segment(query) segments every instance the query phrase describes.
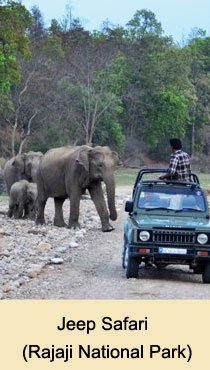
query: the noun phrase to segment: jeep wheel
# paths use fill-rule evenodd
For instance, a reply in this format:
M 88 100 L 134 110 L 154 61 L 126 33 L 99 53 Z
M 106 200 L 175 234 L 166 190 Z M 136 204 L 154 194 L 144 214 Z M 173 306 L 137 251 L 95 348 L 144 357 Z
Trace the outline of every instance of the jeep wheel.
M 203 272 L 202 273 L 202 277 L 203 283 L 210 283 L 210 263 L 209 263 L 205 265 L 204 268 Z
M 193 270 L 194 274 L 202 274 L 204 270 L 204 267 L 199 265 L 194 267 L 193 266 Z
M 137 278 L 138 276 L 139 265 L 139 261 L 138 258 L 135 258 L 128 255 L 127 267 L 126 272 L 126 277 L 129 278 Z
M 125 269 L 127 267 L 128 261 L 128 246 L 126 244 L 125 242 L 123 251 L 122 256 L 122 267 Z

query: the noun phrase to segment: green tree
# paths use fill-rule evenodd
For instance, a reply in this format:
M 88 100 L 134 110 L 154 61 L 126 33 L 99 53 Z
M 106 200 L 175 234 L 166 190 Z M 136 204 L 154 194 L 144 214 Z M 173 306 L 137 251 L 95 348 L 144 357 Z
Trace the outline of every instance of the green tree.
M 31 23 L 31 18 L 30 14 L 22 4 L 11 1 L 7 1 L 6 5 L 0 6 L 0 92 L 8 92 L 13 84 L 19 80 L 20 76 L 19 63 L 17 57 L 18 53 L 24 57 L 24 58 L 28 58 L 30 54 L 29 49 L 29 41 L 26 32 Z
M 132 73 L 132 77 L 126 97 L 126 108 L 127 120 L 126 129 L 128 140 L 138 139 L 140 143 L 139 145 L 146 149 L 150 154 L 155 153 L 165 156 L 164 148 L 172 127 L 174 134 L 184 137 L 190 124 L 189 113 L 190 109 L 193 104 L 194 94 L 194 88 L 189 78 L 190 70 L 190 54 L 173 44 L 172 38 L 153 35 L 149 37 L 143 37 L 130 46 L 128 50 Z
M 185 96 L 179 95 L 173 91 L 168 89 L 168 90 L 162 92 L 159 96 L 158 102 L 155 110 L 151 116 L 151 125 L 148 131 L 148 142 L 151 148 L 156 148 L 161 141 L 162 144 L 162 138 L 168 138 L 173 136 L 183 138 L 186 132 L 186 130 L 189 120 L 188 102 Z
M 157 21 L 155 14 L 151 11 L 146 9 L 141 9 L 143 10 L 137 10 L 133 17 L 127 24 L 127 31 L 128 37 L 132 40 L 139 39 L 146 36 L 150 35 L 154 35 L 161 36 L 163 32 L 162 28 L 161 23 Z
M 190 35 L 193 37 L 189 40 L 188 44 L 185 48 L 189 53 L 191 60 L 191 64 L 190 77 L 195 90 L 195 94 L 196 98 L 193 106 L 190 113 L 191 124 L 191 129 L 189 132 L 189 137 L 191 145 L 191 151 L 200 150 L 202 151 L 205 147 L 210 145 L 206 141 L 205 135 L 205 131 L 206 127 L 210 125 L 210 37 L 205 37 L 205 31 L 199 30 Z

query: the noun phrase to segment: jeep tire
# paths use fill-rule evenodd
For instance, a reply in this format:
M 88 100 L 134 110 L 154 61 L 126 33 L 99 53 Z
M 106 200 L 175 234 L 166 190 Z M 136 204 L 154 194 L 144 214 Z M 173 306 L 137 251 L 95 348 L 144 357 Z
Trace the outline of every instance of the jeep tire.
M 194 274 L 202 274 L 204 270 L 204 266 L 200 265 L 193 267 L 193 270 Z
M 136 278 L 138 277 L 139 265 L 139 259 L 134 257 L 128 256 L 128 259 L 126 271 L 126 277 L 129 278 Z
M 203 274 L 202 272 L 202 277 L 203 283 L 210 283 L 210 263 L 207 263 L 204 267 Z
M 128 252 L 129 254 L 128 248 L 128 246 L 125 235 L 124 238 L 124 243 L 122 257 L 122 266 L 125 270 L 127 268 L 128 260 Z

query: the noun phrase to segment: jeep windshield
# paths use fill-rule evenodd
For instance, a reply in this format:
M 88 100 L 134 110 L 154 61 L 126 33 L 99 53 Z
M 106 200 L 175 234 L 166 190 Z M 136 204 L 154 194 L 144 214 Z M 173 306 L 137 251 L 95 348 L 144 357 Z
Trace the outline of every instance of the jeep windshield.
M 200 188 L 196 188 L 185 186 L 175 186 L 155 185 L 149 184 L 151 185 L 141 185 L 139 193 L 137 199 L 137 208 L 147 210 L 168 210 L 179 212 L 206 212 L 206 207 L 202 190 Z

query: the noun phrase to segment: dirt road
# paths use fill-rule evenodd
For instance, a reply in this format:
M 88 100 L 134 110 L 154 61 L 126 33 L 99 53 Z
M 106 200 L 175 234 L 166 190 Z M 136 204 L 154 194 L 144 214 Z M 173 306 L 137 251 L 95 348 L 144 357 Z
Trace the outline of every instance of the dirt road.
M 154 267 L 149 268 L 141 267 L 139 271 L 139 275 L 138 279 L 126 279 L 124 270 L 121 265 L 121 260 L 123 233 L 123 225 L 126 215 L 124 211 L 124 202 L 126 195 L 130 194 L 130 189 L 117 188 L 118 204 L 118 219 L 114 224 L 115 230 L 109 233 L 102 233 L 98 227 L 90 228 L 82 239 L 78 248 L 73 248 L 69 250 L 68 255 L 63 264 L 48 265 L 36 278 L 32 279 L 15 290 L 7 293 L 6 299 L 113 299 L 210 299 L 210 284 L 202 284 L 201 275 L 194 275 L 188 267 L 178 266 L 169 266 L 163 270 L 159 270 Z

